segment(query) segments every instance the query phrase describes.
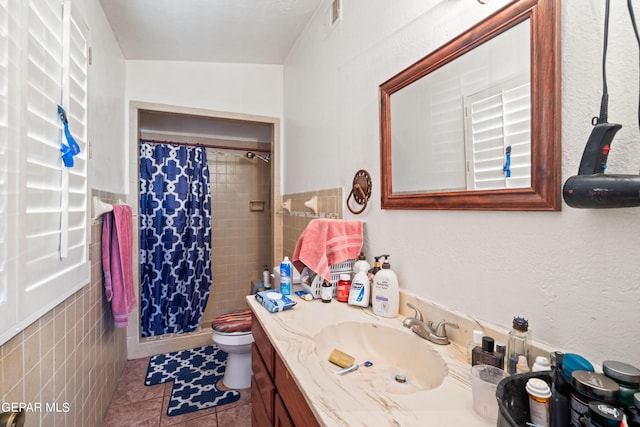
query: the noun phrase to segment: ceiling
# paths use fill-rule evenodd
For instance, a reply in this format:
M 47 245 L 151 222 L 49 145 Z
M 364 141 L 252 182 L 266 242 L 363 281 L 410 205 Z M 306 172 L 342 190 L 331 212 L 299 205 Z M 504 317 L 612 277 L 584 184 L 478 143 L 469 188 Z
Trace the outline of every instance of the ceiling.
M 99 0 L 126 59 L 133 60 L 158 60 L 269 64 L 283 64 L 288 53 L 323 0 Z

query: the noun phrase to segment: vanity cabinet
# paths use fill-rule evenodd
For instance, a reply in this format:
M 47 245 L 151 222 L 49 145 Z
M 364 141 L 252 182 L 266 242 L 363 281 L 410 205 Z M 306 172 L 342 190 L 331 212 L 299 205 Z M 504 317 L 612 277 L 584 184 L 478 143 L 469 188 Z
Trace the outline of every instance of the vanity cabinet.
M 275 350 L 268 337 L 256 317 L 254 315 L 252 325 L 252 332 L 254 340 L 252 347 L 252 369 L 253 373 L 251 383 L 252 422 L 254 427 L 307 427 L 315 427 L 319 425 L 303 395 L 280 357 Z

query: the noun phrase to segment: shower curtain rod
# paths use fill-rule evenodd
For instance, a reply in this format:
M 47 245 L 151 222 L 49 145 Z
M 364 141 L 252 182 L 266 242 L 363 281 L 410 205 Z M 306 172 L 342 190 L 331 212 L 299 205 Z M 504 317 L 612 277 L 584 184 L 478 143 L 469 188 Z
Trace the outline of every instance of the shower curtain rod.
M 240 151 L 246 151 L 267 153 L 271 153 L 271 149 L 249 148 L 234 147 L 228 146 L 207 144 L 199 143 L 179 142 L 173 141 L 157 140 L 147 139 L 141 138 L 140 140 L 148 143 L 157 144 L 168 144 L 185 146 L 200 147 L 216 149 L 224 149 Z

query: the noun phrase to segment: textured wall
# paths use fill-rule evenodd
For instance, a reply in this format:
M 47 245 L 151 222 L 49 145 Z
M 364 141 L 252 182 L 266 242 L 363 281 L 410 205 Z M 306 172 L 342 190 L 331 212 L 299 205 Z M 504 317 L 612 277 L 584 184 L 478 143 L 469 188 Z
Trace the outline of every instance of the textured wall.
M 640 253 L 635 233 L 640 229 L 640 208 L 598 211 L 573 209 L 563 205 L 562 212 L 381 211 L 380 205 L 378 85 L 501 6 L 508 1 L 492 1 L 485 7 L 474 1 L 404 1 L 400 4 L 381 0 L 356 0 L 343 3 L 344 19 L 328 34 L 322 13 L 317 14 L 288 57 L 284 68 L 284 194 L 338 186 L 350 188 L 353 173 L 362 167 L 370 171 L 375 186 L 370 205 L 359 218 L 367 221 L 368 255 L 390 253 L 392 268 L 397 272 L 401 287 L 471 316 L 508 328 L 514 314 L 528 317 L 536 339 L 562 350 L 583 354 L 597 363 L 610 357 L 640 366 L 640 335 L 636 333 L 640 312 Z M 599 0 L 575 1 L 562 1 L 562 175 L 564 180 L 575 173 L 587 138 L 591 130 L 590 119 L 598 112 L 601 86 L 600 60 L 604 4 Z M 637 50 L 624 3 L 613 2 L 609 60 L 610 120 L 624 125 L 615 140 L 609 162 L 611 173 L 638 173 L 640 154 L 637 118 L 638 79 Z M 308 174 L 309 158 L 319 174 Z

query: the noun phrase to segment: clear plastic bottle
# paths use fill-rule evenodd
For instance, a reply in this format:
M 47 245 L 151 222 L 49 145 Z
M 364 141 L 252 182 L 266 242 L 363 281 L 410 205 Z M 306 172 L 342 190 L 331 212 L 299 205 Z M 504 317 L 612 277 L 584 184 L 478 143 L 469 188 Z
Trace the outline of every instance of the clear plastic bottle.
M 521 317 L 514 317 L 513 322 L 513 329 L 508 333 L 507 352 L 507 371 L 510 375 L 516 373 L 519 356 L 524 356 L 528 366 L 531 366 L 530 356 L 531 340 L 531 332 L 528 328 L 528 321 Z
M 472 365 L 472 353 L 474 348 L 477 347 L 481 347 L 482 345 L 482 340 L 483 334 L 482 330 L 473 330 L 472 340 L 469 342 L 467 350 L 467 362 Z

